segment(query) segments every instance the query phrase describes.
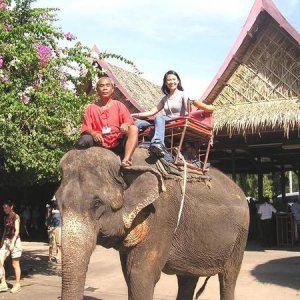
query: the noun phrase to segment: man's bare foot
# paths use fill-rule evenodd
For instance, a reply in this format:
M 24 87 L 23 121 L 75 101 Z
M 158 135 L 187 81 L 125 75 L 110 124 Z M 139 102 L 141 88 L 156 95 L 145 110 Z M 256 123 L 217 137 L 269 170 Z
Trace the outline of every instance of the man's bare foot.
M 132 161 L 130 160 L 122 160 L 121 165 L 121 167 L 126 168 L 133 166 L 132 165 Z

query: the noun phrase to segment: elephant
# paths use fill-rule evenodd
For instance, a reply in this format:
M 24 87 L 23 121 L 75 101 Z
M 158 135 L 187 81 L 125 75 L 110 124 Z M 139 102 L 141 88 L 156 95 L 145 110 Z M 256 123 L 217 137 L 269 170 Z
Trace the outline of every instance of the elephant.
M 218 274 L 220 286 L 220 300 L 233 300 L 236 282 L 240 269 L 247 240 L 249 220 L 247 200 L 241 189 L 227 176 L 215 168 L 210 168 L 211 186 L 202 182 L 186 182 L 184 197 L 183 198 L 183 179 L 176 177 L 164 179 L 156 167 L 157 158 L 150 155 L 146 149 L 137 148 L 133 157 L 133 165 L 129 168 L 124 169 L 120 167 L 120 158 L 110 150 L 99 147 L 93 147 L 85 150 L 71 150 L 64 155 L 60 162 L 61 180 L 60 185 L 55 194 L 62 216 L 62 300 L 75 300 L 83 298 L 85 279 L 90 257 L 98 241 L 103 247 L 118 249 L 123 274 L 128 288 L 128 300 L 153 300 L 154 288 L 162 273 L 177 275 L 178 285 L 177 300 L 186 300 L 193 299 L 197 282 L 200 277 L 209 277 Z

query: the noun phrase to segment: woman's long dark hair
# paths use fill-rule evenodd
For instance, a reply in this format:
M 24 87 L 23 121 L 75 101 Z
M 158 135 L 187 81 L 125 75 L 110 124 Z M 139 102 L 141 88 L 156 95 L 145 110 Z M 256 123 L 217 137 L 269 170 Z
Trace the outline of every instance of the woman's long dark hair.
M 184 90 L 181 84 L 181 80 L 177 72 L 173 71 L 174 70 L 169 70 L 169 71 L 165 73 L 163 80 L 162 91 L 165 95 L 168 95 L 170 92 L 169 88 L 167 87 L 166 82 L 167 76 L 171 74 L 171 75 L 175 75 L 177 78 L 179 82 L 177 88 L 178 90 L 183 91 L 184 91 Z
M 10 207 L 10 208 L 14 207 L 14 205 L 12 201 L 10 200 L 4 200 L 2 204 L 2 205 L 6 205 Z

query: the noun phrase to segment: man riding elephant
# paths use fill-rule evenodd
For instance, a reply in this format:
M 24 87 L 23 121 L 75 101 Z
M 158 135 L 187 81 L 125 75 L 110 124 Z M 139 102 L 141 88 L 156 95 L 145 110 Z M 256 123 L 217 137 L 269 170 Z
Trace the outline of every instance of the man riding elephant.
M 112 99 L 114 91 L 114 82 L 108 77 L 101 77 L 98 81 L 96 87 L 99 98 L 96 102 L 89 105 L 86 110 L 83 123 L 81 129 L 81 136 L 76 146 L 80 149 L 88 148 L 92 146 L 101 146 L 110 149 L 120 155 L 124 154 L 121 164 L 122 167 L 129 167 L 132 163 L 132 156 L 138 141 L 138 129 L 133 123 L 133 119 L 125 105 L 118 101 Z M 126 139 L 124 139 L 124 134 L 126 135 Z

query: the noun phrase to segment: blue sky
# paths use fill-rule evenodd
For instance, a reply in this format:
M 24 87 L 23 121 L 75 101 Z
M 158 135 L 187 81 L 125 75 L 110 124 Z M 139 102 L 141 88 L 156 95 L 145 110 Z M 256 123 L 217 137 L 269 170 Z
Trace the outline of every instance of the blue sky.
M 41 7 L 52 7 L 59 8 L 58 16 L 59 20 L 57 24 L 66 32 L 71 32 L 83 43 L 88 46 L 97 45 L 100 50 L 120 54 L 133 61 L 143 73 L 143 77 L 161 85 L 164 73 L 170 69 L 176 70 L 181 77 L 183 85 L 188 95 L 194 98 L 198 98 L 202 95 L 223 62 L 244 24 L 255 0 L 212 0 L 208 1 L 194 0 L 109 0 L 105 1 L 85 0 L 38 0 L 35 5 Z M 296 29 L 300 32 L 300 0 L 272 0 L 283 15 Z

